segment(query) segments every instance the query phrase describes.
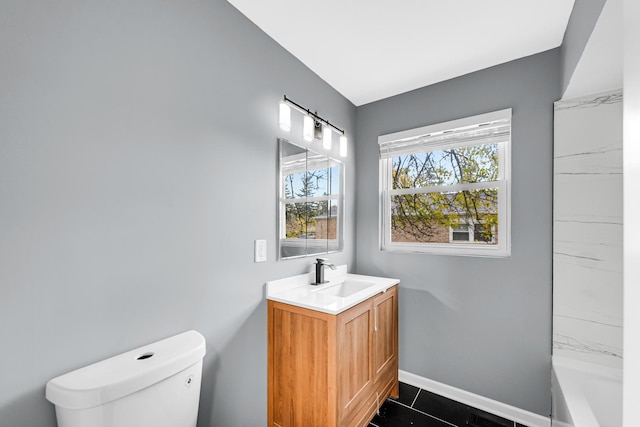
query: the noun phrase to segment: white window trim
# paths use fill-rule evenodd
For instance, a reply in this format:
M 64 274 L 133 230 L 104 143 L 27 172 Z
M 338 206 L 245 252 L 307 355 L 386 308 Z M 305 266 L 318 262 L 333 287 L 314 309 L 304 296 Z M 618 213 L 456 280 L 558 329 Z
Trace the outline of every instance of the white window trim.
M 499 181 L 456 185 L 394 190 L 390 189 L 391 179 L 392 159 L 381 158 L 379 162 L 379 180 L 380 216 L 379 220 L 380 240 L 380 250 L 407 253 L 423 253 L 427 254 L 506 258 L 511 256 L 511 145 L 512 133 L 507 141 L 498 143 L 499 151 Z M 455 244 L 391 242 L 391 196 L 395 195 L 468 190 L 481 188 L 497 188 L 500 195 L 498 199 L 498 244 L 494 245 L 470 244 L 456 242 Z M 379 144 L 431 134 L 505 118 L 512 119 L 512 109 L 507 109 L 437 124 L 380 136 L 378 140 Z

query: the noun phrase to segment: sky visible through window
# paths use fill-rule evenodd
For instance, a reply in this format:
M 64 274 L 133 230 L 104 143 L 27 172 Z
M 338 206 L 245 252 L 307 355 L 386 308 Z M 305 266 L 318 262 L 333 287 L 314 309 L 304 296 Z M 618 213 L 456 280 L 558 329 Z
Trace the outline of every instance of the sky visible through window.
M 340 186 L 340 169 L 338 165 L 331 168 L 322 168 L 286 175 L 285 180 L 285 197 L 289 199 L 324 196 L 327 195 L 338 195 Z

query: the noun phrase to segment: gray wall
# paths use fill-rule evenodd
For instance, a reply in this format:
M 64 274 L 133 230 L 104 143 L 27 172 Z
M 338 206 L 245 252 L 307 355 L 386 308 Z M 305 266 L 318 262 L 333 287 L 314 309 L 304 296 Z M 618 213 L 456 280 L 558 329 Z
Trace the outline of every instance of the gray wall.
M 257 426 L 266 424 L 266 311 L 263 282 L 307 271 L 312 260 L 276 261 L 276 149 L 278 101 L 284 93 L 346 129 L 351 141 L 355 140 L 355 107 L 224 1 L 119 0 L 104 2 L 23 0 L 3 0 L 0 6 L 0 288 L 0 427 L 46 427 L 55 425 L 54 409 L 44 398 L 45 381 L 65 372 L 188 329 L 198 329 L 207 339 L 199 426 Z M 334 263 L 354 263 L 354 155 L 347 160 L 347 234 L 345 251 L 331 256 Z M 253 264 L 253 239 L 268 239 L 268 263 Z
M 574 6 L 566 29 L 561 47 L 562 91 L 564 93 L 578 64 L 595 26 L 602 10 L 607 0 L 575 0 Z
M 546 416 L 550 411 L 552 196 L 552 139 L 553 102 L 560 97 L 560 59 L 559 49 L 524 58 L 360 107 L 357 111 L 357 272 L 400 278 L 400 369 Z M 492 259 L 383 252 L 379 251 L 378 232 L 379 205 L 378 188 L 378 152 L 377 139 L 379 135 L 497 110 L 512 107 L 512 255 L 510 259 Z

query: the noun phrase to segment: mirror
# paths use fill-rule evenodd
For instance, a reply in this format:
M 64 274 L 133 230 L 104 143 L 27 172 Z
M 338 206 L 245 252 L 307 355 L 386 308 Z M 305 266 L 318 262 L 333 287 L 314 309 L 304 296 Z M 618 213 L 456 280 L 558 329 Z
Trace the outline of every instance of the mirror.
M 343 219 L 344 203 L 344 164 L 338 160 L 295 144 L 283 139 L 279 139 L 279 213 L 278 217 L 279 259 L 295 258 L 341 251 L 344 243 L 344 223 Z

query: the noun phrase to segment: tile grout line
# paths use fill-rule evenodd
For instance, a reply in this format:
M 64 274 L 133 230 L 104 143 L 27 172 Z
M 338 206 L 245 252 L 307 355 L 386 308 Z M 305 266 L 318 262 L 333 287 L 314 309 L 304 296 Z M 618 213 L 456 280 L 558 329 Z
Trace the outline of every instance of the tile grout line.
M 417 391 L 415 396 L 410 405 L 408 405 L 392 398 L 388 398 L 386 402 L 391 402 L 424 415 L 430 418 L 441 422 L 453 427 L 458 427 L 457 425 L 449 421 L 445 420 L 416 408 L 414 406 L 420 394 L 424 390 L 416 386 Z M 503 419 L 509 422 L 510 426 L 507 427 L 518 427 L 519 425 L 516 421 L 507 419 Z M 371 421 L 369 427 L 380 427 Z M 473 409 L 477 410 L 477 408 L 468 408 L 466 409 Z M 485 412 L 486 411 L 478 410 L 481 412 Z M 495 414 L 487 413 L 491 415 Z
M 423 414 L 444 422 L 455 427 L 459 427 L 454 424 L 448 421 L 444 420 L 415 408 L 413 406 L 417 400 L 418 396 L 421 391 L 425 391 L 424 389 L 418 388 L 418 392 L 411 405 L 411 409 L 412 409 Z M 499 417 L 513 425 L 508 427 L 518 427 L 518 422 L 514 420 L 508 419 L 503 417 Z M 467 408 L 471 408 L 495 416 L 493 413 L 481 410 L 477 408 L 470 407 L 466 404 Z M 461 403 L 454 400 L 453 401 L 457 403 Z M 400 403 L 399 401 L 395 403 Z M 402 405 L 405 406 L 407 405 Z M 525 427 L 527 426 L 522 426 Z
M 435 416 L 422 411 L 411 407 L 403 403 L 392 400 L 389 401 L 396 404 L 398 404 L 407 408 L 415 411 L 422 414 L 434 419 L 442 422 L 454 427 L 459 427 L 454 424 L 445 420 L 439 418 Z
M 420 394 L 421 389 L 418 389 L 418 392 L 417 392 L 415 397 L 414 397 L 413 401 L 410 406 L 411 406 L 412 409 L 417 399 L 419 394 Z

